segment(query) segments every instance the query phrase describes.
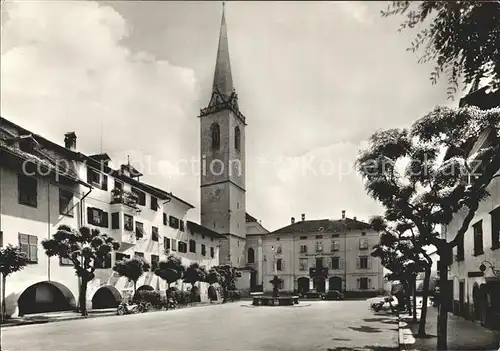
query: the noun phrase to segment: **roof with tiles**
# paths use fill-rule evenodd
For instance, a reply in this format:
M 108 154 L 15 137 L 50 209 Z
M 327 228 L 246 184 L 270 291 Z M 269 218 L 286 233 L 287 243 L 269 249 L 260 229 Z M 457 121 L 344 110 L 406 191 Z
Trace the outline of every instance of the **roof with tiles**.
M 326 219 L 298 221 L 272 232 L 269 234 L 314 233 L 325 232 L 329 233 L 334 232 L 353 231 L 358 230 L 366 230 L 370 229 L 370 224 L 349 218 L 337 220 Z
M 0 121 L 16 130 L 16 135 L 6 129 L 0 128 L 0 148 L 10 153 L 44 166 L 61 169 L 61 167 L 67 164 L 66 160 L 86 160 L 89 165 L 102 170 L 108 174 L 114 176 L 155 196 L 165 199 L 171 197 L 185 204 L 191 208 L 195 208 L 192 204 L 164 190 L 143 182 L 140 182 L 123 174 L 119 170 L 115 170 L 105 165 L 101 166 L 101 162 L 109 160 L 109 156 L 104 153 L 89 156 L 66 148 L 58 144 L 28 130 L 1 116 Z M 18 134 L 29 135 L 43 146 L 37 150 L 36 155 L 21 151 L 19 148 L 9 145 L 8 140 L 18 138 Z M 67 170 L 66 172 L 70 178 L 74 178 L 80 182 L 86 184 L 71 170 Z
M 32 153 L 25 152 L 18 148 L 11 145 L 4 140 L 0 139 L 0 150 L 6 152 L 11 155 L 19 159 L 30 162 L 39 167 L 45 167 L 50 170 L 60 175 L 81 183 L 86 183 L 81 181 L 77 175 L 69 168 L 64 168 L 67 163 L 60 162 L 52 157 L 48 155 L 41 150 L 36 150 Z

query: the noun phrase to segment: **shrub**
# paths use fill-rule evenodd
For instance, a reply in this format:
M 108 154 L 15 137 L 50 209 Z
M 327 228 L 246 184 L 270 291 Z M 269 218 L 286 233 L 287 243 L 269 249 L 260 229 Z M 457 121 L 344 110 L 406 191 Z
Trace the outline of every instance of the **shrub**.
M 136 292 L 133 299 L 134 302 L 143 301 L 152 303 L 154 305 L 160 305 L 161 303 L 161 296 L 159 292 L 155 291 L 142 290 Z
M 191 301 L 191 292 L 189 291 L 179 291 L 179 299 L 177 300 L 179 304 L 184 305 L 189 304 Z

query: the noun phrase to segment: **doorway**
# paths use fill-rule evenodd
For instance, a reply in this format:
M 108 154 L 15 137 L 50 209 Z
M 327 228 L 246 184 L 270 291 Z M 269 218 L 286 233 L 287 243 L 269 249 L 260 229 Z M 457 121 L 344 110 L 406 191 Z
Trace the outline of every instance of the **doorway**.
M 319 277 L 315 277 L 313 281 L 313 285 L 316 292 L 320 293 L 324 293 L 325 291 L 325 278 Z
M 329 290 L 333 290 L 342 291 L 342 278 L 340 277 L 331 277 L 329 280 Z

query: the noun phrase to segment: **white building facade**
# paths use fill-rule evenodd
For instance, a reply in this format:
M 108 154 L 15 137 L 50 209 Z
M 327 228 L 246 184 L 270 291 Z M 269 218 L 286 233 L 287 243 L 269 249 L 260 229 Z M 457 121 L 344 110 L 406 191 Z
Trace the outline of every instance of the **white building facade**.
M 248 266 L 254 270 L 252 281 L 252 289 L 272 290 L 271 280 L 276 275 L 283 280 L 282 290 L 286 291 L 303 293 L 310 292 L 325 292 L 331 290 L 336 290 L 352 295 L 377 295 L 384 290 L 383 268 L 379 260 L 370 256 L 370 252 L 379 241 L 378 233 L 372 230 L 369 225 L 354 218 L 345 218 L 345 211 L 342 218 L 338 220 L 306 220 L 304 214 L 301 221 L 296 222 L 293 217 L 290 225 L 269 233 L 263 228 L 247 234 L 247 258 Z
M 85 226 L 97 229 L 111 236 L 120 243 L 120 249 L 99 263 L 95 279 L 89 283 L 87 298 L 87 308 L 104 308 L 114 306 L 126 295 L 132 294 L 133 286 L 124 278 L 119 278 L 112 268 L 116 261 L 128 257 L 141 257 L 150 262 L 154 271 L 159 261 L 171 253 L 180 257 L 185 265 L 196 261 L 208 268 L 218 264 L 219 251 L 221 235 L 198 224 L 186 220 L 188 211 L 192 209 L 192 205 L 172 194 L 139 181 L 140 174 L 129 164 L 113 169 L 106 154 L 87 156 L 76 151 L 76 134 L 66 133 L 64 148 L 3 118 L 0 121 L 0 239 L 0 245 L 20 246 L 30 259 L 29 265 L 21 271 L 8 277 L 6 287 L 6 305 L 8 314 L 13 315 L 70 309 L 75 307 L 78 299 L 78 281 L 71 264 L 56 257 L 48 259 L 41 244 L 43 239 L 50 239 L 60 225 L 64 224 L 76 229 Z M 162 291 L 166 290 L 165 282 L 149 271 L 138 282 L 137 287 L 145 286 Z M 206 299 L 206 286 L 201 286 L 202 299 Z

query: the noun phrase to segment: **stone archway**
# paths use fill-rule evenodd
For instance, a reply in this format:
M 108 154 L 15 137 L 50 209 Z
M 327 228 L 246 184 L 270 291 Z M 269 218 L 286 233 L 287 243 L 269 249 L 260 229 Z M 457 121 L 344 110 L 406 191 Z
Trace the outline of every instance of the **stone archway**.
M 114 286 L 110 285 L 106 285 L 99 288 L 94 294 L 92 298 L 92 309 L 96 309 L 117 308 L 122 298 L 120 293 Z
M 142 291 L 153 291 L 155 290 L 152 286 L 148 285 L 143 285 L 136 289 L 137 292 Z
M 297 283 L 298 281 L 298 291 L 300 294 L 304 294 L 308 292 L 309 292 L 310 283 L 310 279 L 307 277 L 299 277 Z
M 20 295 L 18 300 L 19 314 L 21 316 L 28 314 L 44 313 L 49 312 L 67 311 L 76 309 L 76 301 L 74 296 L 70 290 L 64 285 L 60 283 L 51 281 L 43 281 L 30 286 Z
M 337 276 L 336 276 L 329 278 L 329 290 L 331 291 L 336 290 L 340 292 L 342 291 L 342 278 Z

